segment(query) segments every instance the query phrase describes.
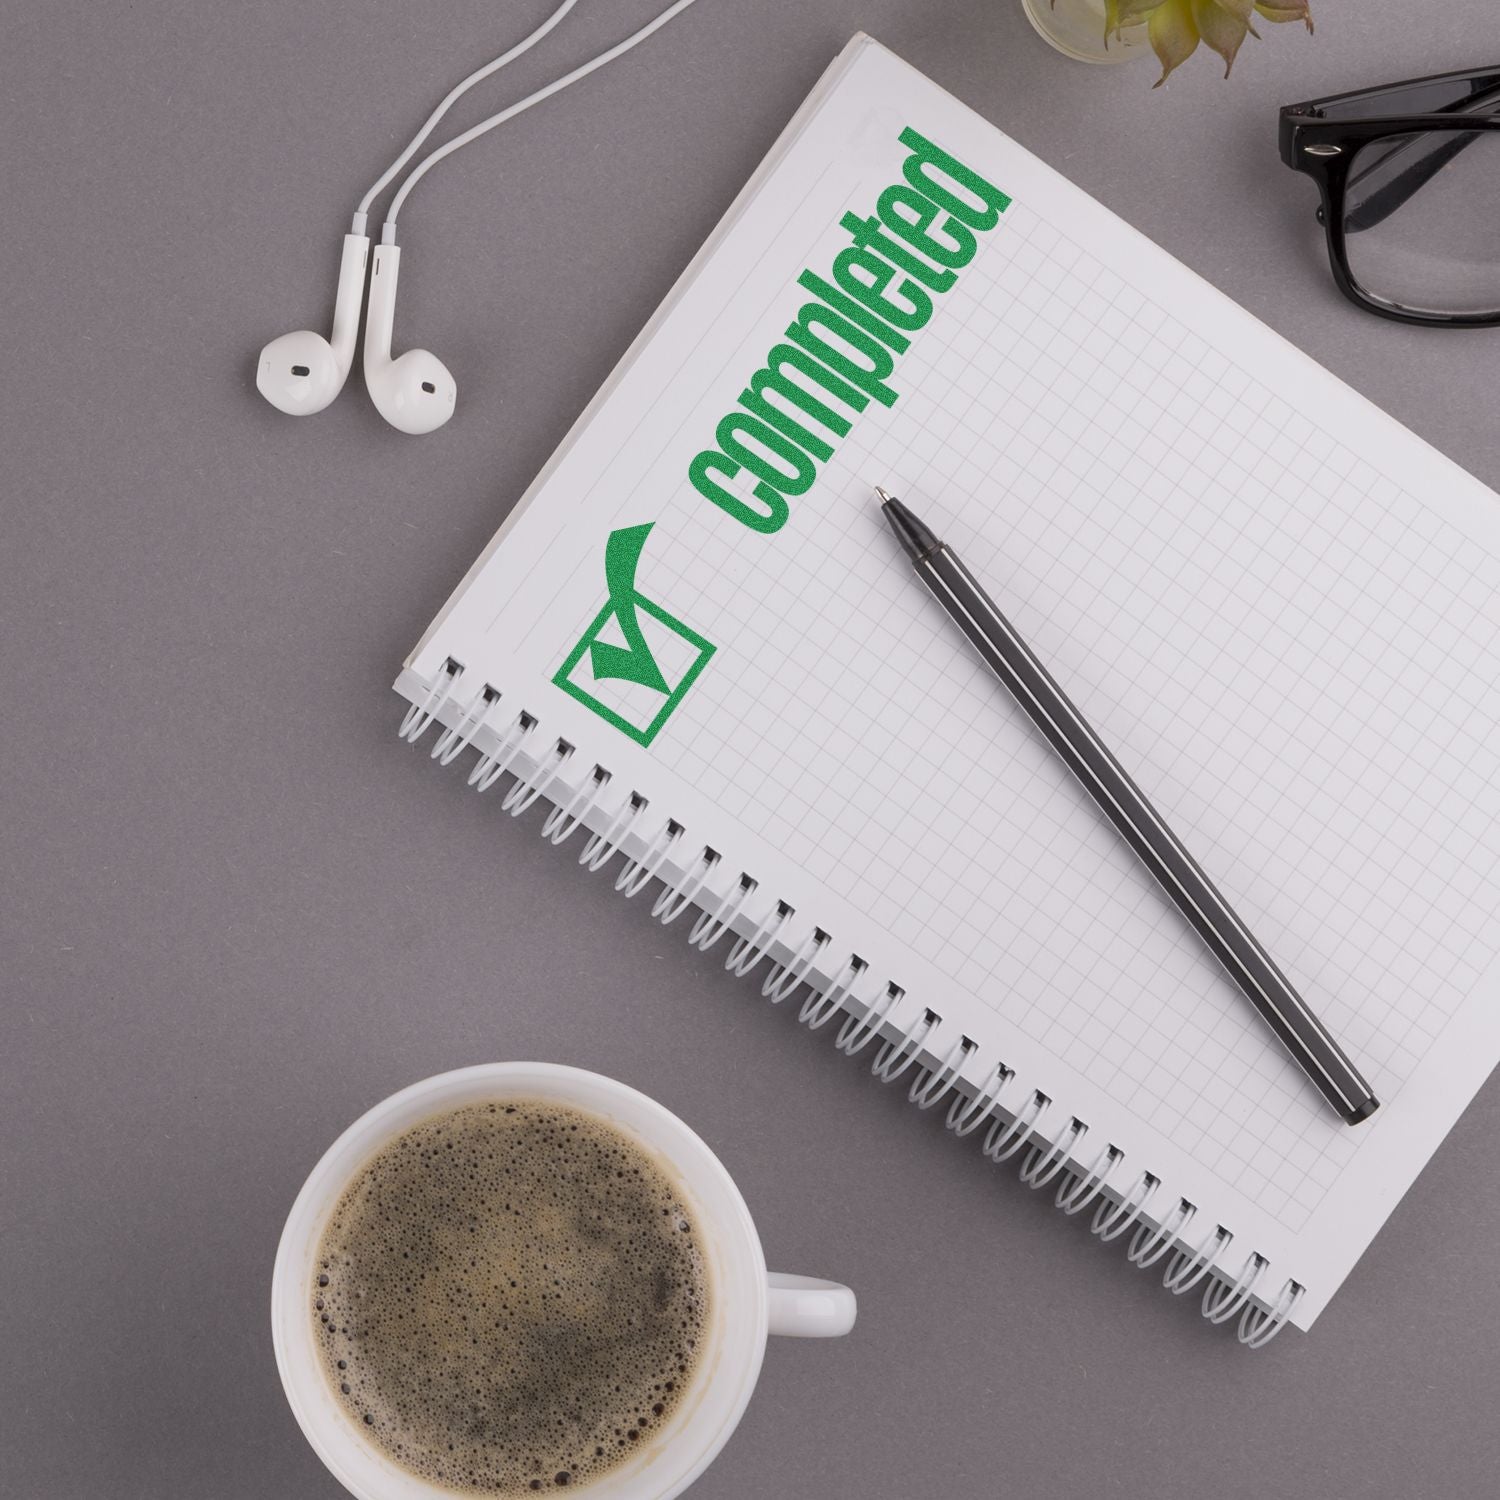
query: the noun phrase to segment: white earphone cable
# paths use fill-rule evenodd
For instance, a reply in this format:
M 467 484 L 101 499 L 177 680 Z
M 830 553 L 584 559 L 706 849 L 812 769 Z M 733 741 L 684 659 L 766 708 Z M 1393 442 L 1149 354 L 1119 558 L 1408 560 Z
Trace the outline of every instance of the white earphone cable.
M 696 0 L 676 0 L 651 21 L 621 42 L 539 90 L 465 131 L 430 153 L 411 171 L 393 199 L 387 211 L 382 233 L 382 243 L 394 245 L 396 220 L 404 200 L 419 180 L 441 160 L 494 128 L 569 86 L 633 48 L 690 6 Z M 501 65 L 513 52 L 472 76 L 456 89 L 432 117 L 409 149 L 367 196 L 361 206 L 362 214 L 376 193 L 402 165 L 454 98 L 472 83 Z M 571 7 L 571 0 L 521 46 L 522 50 L 537 39 Z
M 367 215 L 373 201 L 401 170 L 456 101 L 469 89 L 523 54 L 548 34 L 577 4 L 577 0 L 563 0 L 556 10 L 534 31 L 506 52 L 472 73 L 449 92 L 431 114 L 403 151 L 365 194 L 356 209 L 352 233 L 364 234 Z

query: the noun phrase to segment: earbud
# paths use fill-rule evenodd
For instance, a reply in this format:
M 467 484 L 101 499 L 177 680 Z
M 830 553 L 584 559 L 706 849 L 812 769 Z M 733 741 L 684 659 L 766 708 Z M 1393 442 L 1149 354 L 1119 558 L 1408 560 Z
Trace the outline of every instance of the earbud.
M 262 349 L 257 367 L 256 386 L 263 396 L 280 411 L 293 415 L 305 415 L 324 410 L 340 392 L 352 363 L 370 241 L 367 235 L 350 233 L 345 236 L 337 291 L 331 341 L 310 330 L 295 331 L 276 338 Z
M 447 368 L 428 350 L 414 349 L 392 359 L 391 350 L 400 250 L 396 244 L 384 243 L 375 248 L 371 274 L 363 356 L 365 383 L 378 412 L 394 427 L 409 434 L 428 434 L 443 425 L 452 416 L 456 401 L 456 383 Z
M 373 256 L 364 348 L 364 374 L 370 394 L 380 414 L 397 429 L 414 435 L 432 432 L 449 420 L 456 405 L 456 384 L 446 367 L 427 350 L 412 350 L 393 360 L 391 346 L 400 251 L 394 241 L 397 216 L 409 193 L 430 169 L 463 147 L 628 52 L 689 7 L 696 0 L 672 0 L 654 19 L 605 51 L 428 152 L 409 173 L 386 207 L 382 239 Z M 405 148 L 360 201 L 345 239 L 331 340 L 307 330 L 287 334 L 264 346 L 257 369 L 256 386 L 276 408 L 296 416 L 324 409 L 341 390 L 352 361 L 370 242 L 364 231 L 372 203 L 404 167 L 454 103 L 474 85 L 498 71 L 545 37 L 574 7 L 578 0 L 563 0 L 533 33 L 451 89 Z

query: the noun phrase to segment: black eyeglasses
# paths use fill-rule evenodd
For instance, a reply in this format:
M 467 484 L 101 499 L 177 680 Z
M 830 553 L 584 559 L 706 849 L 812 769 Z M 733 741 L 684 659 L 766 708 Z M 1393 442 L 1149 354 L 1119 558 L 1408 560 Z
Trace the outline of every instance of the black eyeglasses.
M 1280 151 L 1285 164 L 1317 181 L 1323 198 L 1318 217 L 1325 226 L 1334 278 L 1344 294 L 1357 304 L 1384 317 L 1416 324 L 1473 327 L 1500 326 L 1500 67 L 1444 75 L 1287 106 L 1280 113 Z

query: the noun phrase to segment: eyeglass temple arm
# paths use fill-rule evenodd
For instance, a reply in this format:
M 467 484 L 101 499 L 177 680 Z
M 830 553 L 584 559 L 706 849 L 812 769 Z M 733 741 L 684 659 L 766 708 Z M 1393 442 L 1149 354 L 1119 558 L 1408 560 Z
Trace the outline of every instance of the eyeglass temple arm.
M 1361 201 L 1356 209 L 1346 214 L 1344 228 L 1346 233 L 1355 233 L 1377 226 L 1406 203 L 1484 132 L 1454 132 L 1409 163 L 1393 179 Z M 1500 101 L 1500 84 L 1494 84 L 1480 91 L 1445 113 L 1469 114 L 1481 111 L 1488 112 Z M 1387 167 L 1393 157 L 1416 147 L 1416 136 L 1371 167 L 1351 175 L 1348 186 L 1353 187 L 1370 174 Z
M 1500 69 L 1442 75 L 1314 99 L 1289 108 L 1297 114 L 1332 121 L 1352 121 L 1415 114 L 1465 112 L 1500 95 Z M 1424 108 L 1408 104 L 1414 94 L 1426 95 L 1430 89 L 1444 87 L 1468 89 L 1447 104 Z
M 1355 233 L 1375 227 L 1383 222 L 1406 203 L 1483 132 L 1455 132 L 1440 145 L 1431 147 L 1425 154 L 1408 164 L 1398 175 L 1360 201 L 1358 207 L 1345 213 L 1344 228 L 1346 233 Z M 1390 160 L 1388 156 L 1380 163 L 1350 177 L 1348 186 L 1352 188 L 1363 178 L 1387 165 Z M 1399 150 L 1414 149 L 1414 143 L 1410 143 Z

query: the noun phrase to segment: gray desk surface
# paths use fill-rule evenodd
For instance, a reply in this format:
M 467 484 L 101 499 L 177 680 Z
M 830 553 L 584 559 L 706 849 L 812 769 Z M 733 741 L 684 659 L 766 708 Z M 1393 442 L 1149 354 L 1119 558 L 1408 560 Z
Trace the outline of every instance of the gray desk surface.
M 1316 1329 L 1251 1356 L 1107 1247 L 843 1058 L 543 842 L 396 740 L 392 671 L 839 46 L 863 27 L 1072 176 L 1488 482 L 1500 485 L 1499 336 L 1408 331 L 1358 314 L 1334 296 L 1313 220 L 1311 188 L 1275 158 L 1275 106 L 1292 98 L 1490 60 L 1486 0 L 1414 7 L 1406 0 L 1319 0 L 1317 38 L 1274 27 L 1225 86 L 1204 57 L 1154 95 L 1150 62 L 1111 72 L 1064 62 L 1034 39 L 1015 0 L 704 0 L 649 48 L 436 172 L 410 202 L 398 344 L 431 346 L 459 375 L 462 409 L 440 436 L 408 440 L 380 423 L 356 378 L 320 418 L 282 418 L 253 392 L 253 354 L 274 333 L 327 322 L 339 241 L 353 203 L 441 89 L 546 10 L 543 0 L 354 3 L 4 0 L 6 84 L 0 95 L 3 470 L 0 947 L 0 1493 L 21 1498 L 333 1496 L 340 1492 L 298 1434 L 274 1372 L 266 1309 L 273 1247 L 299 1181 L 332 1136 L 367 1105 L 415 1078 L 480 1059 L 538 1056 L 600 1068 L 655 1094 L 696 1126 L 738 1175 L 776 1266 L 841 1275 L 862 1295 L 860 1328 L 842 1345 L 776 1344 L 745 1423 L 694 1495 L 1315 1497 L 1484 1496 L 1496 1491 L 1500 1085 L 1486 1088 Z M 495 98 L 586 56 L 656 9 L 656 0 L 588 4 Z

